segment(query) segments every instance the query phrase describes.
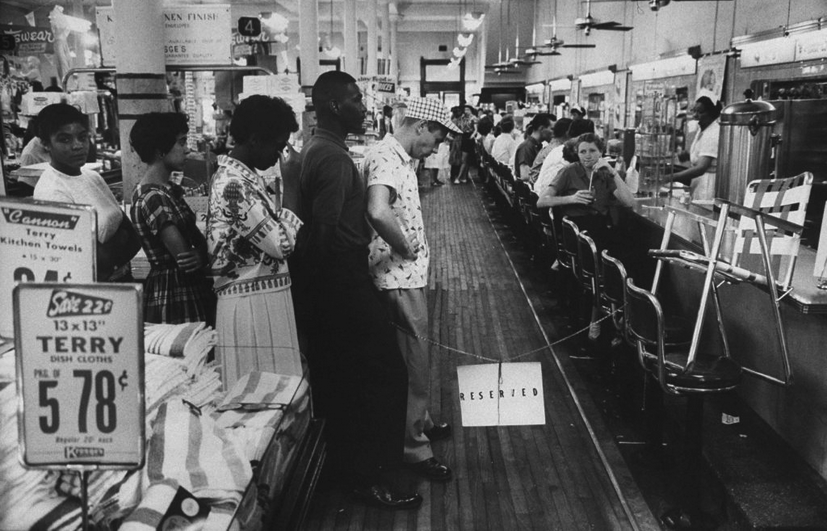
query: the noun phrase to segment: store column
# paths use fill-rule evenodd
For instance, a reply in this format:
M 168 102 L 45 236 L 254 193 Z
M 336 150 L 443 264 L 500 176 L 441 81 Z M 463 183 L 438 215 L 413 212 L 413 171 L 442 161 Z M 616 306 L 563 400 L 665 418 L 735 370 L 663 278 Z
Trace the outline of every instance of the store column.
M 366 76 L 377 76 L 377 58 L 378 40 L 377 36 L 378 30 L 377 18 L 378 6 L 378 0 L 368 0 L 367 19 L 365 20 L 367 27 L 367 41 L 366 45 L 367 51 L 367 61 Z
M 303 89 L 308 95 L 319 74 L 319 42 L 318 19 L 318 5 L 317 0 L 304 0 L 299 3 L 299 35 L 301 70 L 300 82 Z
M 149 112 L 168 112 L 173 110 L 172 102 L 169 97 L 165 78 L 164 29 L 163 0 L 145 0 L 138 2 L 131 0 L 113 0 L 116 33 L 118 37 L 115 43 L 116 63 L 116 84 L 118 92 L 118 114 L 122 160 L 122 170 L 125 201 L 130 201 L 134 189 L 142 177 L 145 166 L 130 147 L 129 136 L 137 116 Z
M 397 83 L 399 75 L 398 70 L 399 62 L 397 42 L 398 42 L 398 23 L 399 17 L 397 13 L 390 19 L 390 48 L 389 52 L 390 70 L 390 77 Z
M 389 65 L 391 55 L 390 38 L 390 13 L 389 15 L 390 4 L 388 0 L 382 0 L 382 4 L 380 9 L 381 13 L 381 51 L 380 56 L 383 66 L 381 74 L 385 75 L 389 75 L 390 72 Z
M 344 67 L 342 69 L 357 79 L 361 74 L 359 55 L 359 48 L 358 41 L 359 29 L 357 15 L 356 0 L 344 0 L 343 30 L 344 46 Z

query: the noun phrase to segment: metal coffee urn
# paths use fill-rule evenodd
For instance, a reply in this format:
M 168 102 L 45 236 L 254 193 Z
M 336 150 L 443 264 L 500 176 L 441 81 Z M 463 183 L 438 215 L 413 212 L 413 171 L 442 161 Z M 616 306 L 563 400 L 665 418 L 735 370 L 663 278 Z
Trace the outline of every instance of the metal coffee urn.
M 747 182 L 758 179 L 770 178 L 770 163 L 772 127 L 776 122 L 776 108 L 768 102 L 747 100 L 727 106 L 719 117 L 720 131 L 716 183 L 716 196 L 739 204 L 743 203 Z

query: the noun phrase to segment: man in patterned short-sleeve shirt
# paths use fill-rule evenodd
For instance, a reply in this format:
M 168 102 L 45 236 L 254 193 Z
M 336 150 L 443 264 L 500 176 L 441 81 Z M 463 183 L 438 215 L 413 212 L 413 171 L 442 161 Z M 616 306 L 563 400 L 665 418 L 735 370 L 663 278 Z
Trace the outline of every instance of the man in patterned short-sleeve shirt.
M 428 411 L 429 395 L 429 351 L 423 339 L 428 333 L 428 319 L 426 293 L 429 258 L 429 250 L 425 233 L 415 170 L 419 160 L 431 154 L 450 131 L 460 132 L 442 103 L 435 99 L 415 98 L 408 101 L 405 118 L 393 134 L 387 136 L 368 151 L 364 165 L 367 187 L 367 215 L 374 230 L 370 245 L 369 264 L 374 283 L 379 290 L 398 328 L 397 341 L 407 364 L 409 377 L 404 460 L 407 466 L 422 476 L 435 481 L 449 481 L 452 476 L 451 470 L 434 458 L 430 441 L 450 435 L 450 425 L 443 423 L 435 424 Z

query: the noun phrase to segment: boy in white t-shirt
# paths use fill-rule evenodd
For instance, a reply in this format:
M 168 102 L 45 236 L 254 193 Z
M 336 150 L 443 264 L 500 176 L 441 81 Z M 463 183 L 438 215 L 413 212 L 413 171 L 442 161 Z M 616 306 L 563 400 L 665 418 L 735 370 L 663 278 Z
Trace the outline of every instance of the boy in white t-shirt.
M 34 199 L 94 206 L 97 218 L 96 279 L 100 281 L 121 281 L 130 279 L 128 264 L 140 248 L 140 241 L 134 228 L 100 174 L 83 168 L 90 148 L 90 139 L 87 117 L 73 106 L 63 103 L 48 105 L 39 114 L 38 137 L 51 157 L 50 165 L 43 173 L 36 184 L 33 195 Z

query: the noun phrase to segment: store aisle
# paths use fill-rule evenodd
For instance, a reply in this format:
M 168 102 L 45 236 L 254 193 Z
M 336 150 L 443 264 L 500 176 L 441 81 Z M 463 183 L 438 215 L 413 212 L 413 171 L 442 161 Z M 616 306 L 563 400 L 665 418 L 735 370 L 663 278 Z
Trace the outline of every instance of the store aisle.
M 434 454 L 454 470 L 455 479 L 447 484 L 431 483 L 405 474 L 402 487 L 415 488 L 425 499 L 420 511 L 391 513 L 352 503 L 336 490 L 319 489 L 308 513 L 305 529 L 493 530 L 532 529 L 659 529 L 588 397 L 582 397 L 581 408 L 587 412 L 588 424 L 584 422 L 568 388 L 583 388 L 564 351 L 565 343 L 556 347 L 559 366 L 547 343 L 486 211 L 487 196 L 480 186 L 468 184 L 422 189 L 422 201 L 432 254 L 429 290 L 431 313 L 431 340 L 448 348 L 432 345 L 432 415 L 454 424 L 453 438 L 435 443 Z M 517 358 L 542 363 L 547 424 L 538 426 L 461 428 L 456 366 Z M 550 323 L 542 322 L 551 343 L 561 338 Z M 601 441 L 599 453 L 592 440 Z

